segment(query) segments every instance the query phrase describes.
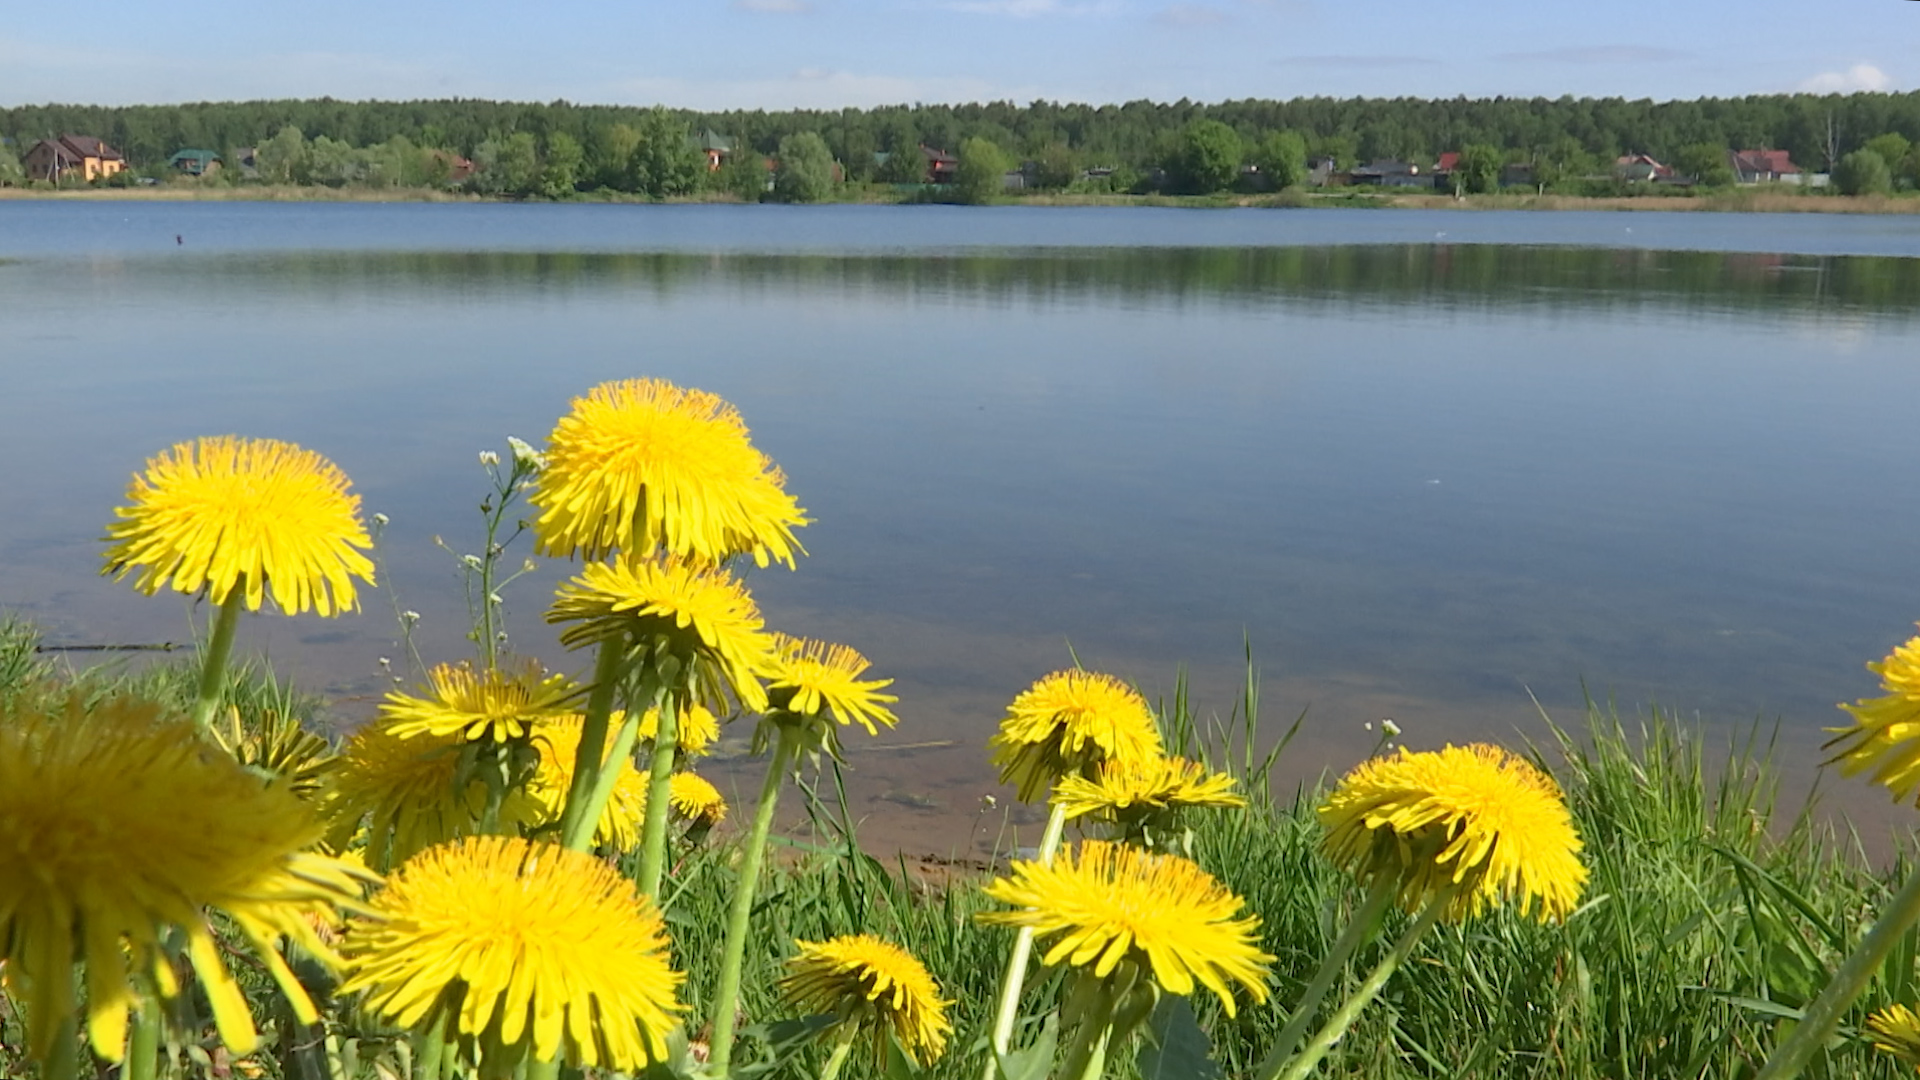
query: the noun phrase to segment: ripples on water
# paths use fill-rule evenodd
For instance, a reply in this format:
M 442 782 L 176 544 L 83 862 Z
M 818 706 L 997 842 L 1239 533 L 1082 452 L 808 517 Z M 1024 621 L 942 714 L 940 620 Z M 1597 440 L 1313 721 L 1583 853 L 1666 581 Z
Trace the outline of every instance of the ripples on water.
M 898 682 L 904 726 L 886 741 L 957 746 L 855 756 L 854 795 L 882 838 L 938 846 L 964 842 L 979 795 L 992 790 L 980 747 L 1007 699 L 1077 654 L 1163 695 L 1186 664 L 1202 708 L 1226 712 L 1239 685 L 1243 641 L 1261 666 L 1268 724 L 1308 712 L 1290 777 L 1343 768 L 1372 743 L 1362 724 L 1391 714 L 1417 745 L 1538 730 L 1530 695 L 1570 719 L 1586 689 L 1632 710 L 1654 701 L 1728 726 L 1779 716 L 1798 751 L 1839 718 L 1832 702 L 1874 692 L 1861 663 L 1884 654 L 1920 617 L 1920 470 L 1911 451 L 1920 239 L 1844 220 L 1666 221 L 1731 215 L 1103 214 L 891 209 L 810 218 L 752 208 L 319 207 L 0 204 L 0 445 L 9 513 L 0 517 L 0 600 L 69 642 L 184 638 L 186 607 L 95 578 L 101 532 L 133 468 L 172 441 L 227 431 L 292 439 L 328 454 L 350 473 L 369 510 L 390 514 L 383 588 L 356 619 L 250 619 L 245 633 L 279 665 L 364 716 L 383 687 L 377 657 L 397 657 L 389 599 L 422 612 L 429 661 L 460 654 L 458 578 L 430 538 L 476 544 L 479 449 L 544 434 L 571 396 L 602 380 L 652 374 L 712 390 L 736 402 L 817 522 L 799 573 L 756 572 L 752 583 L 774 627 L 855 643 Z M 537 615 L 566 567 L 549 565 L 510 593 L 518 646 L 566 665 Z M 1594 246 L 1628 221 L 1665 250 Z M 1445 242 L 1330 245 L 1337 238 L 1416 240 L 1440 231 Z

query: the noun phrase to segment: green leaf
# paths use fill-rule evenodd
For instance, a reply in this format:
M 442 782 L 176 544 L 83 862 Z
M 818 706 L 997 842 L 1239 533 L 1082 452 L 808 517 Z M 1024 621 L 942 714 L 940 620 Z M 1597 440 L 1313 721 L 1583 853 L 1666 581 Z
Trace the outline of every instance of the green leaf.
M 996 1057 L 1003 1080 L 1045 1080 L 1052 1069 L 1056 1053 L 1058 1036 L 1058 1014 L 1049 1014 L 1043 1024 L 1041 1032 L 1034 1044 L 1023 1050 L 1014 1050 Z
M 836 1017 L 830 1013 L 782 1020 L 743 1028 L 739 1034 L 757 1039 L 766 1047 L 762 1060 L 734 1069 L 731 1073 L 742 1080 L 773 1075 L 783 1071 L 817 1038 L 836 1023 Z
M 1207 1034 L 1199 1027 L 1187 997 L 1176 994 L 1164 994 L 1146 1024 L 1146 1035 L 1136 1059 L 1136 1066 L 1143 1080 L 1224 1080 L 1224 1073 L 1211 1058 L 1211 1045 Z

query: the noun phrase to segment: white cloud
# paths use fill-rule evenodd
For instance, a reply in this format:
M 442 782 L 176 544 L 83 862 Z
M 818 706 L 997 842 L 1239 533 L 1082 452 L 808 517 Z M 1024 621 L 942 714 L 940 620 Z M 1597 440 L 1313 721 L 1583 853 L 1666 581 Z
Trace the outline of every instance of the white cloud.
M 733 7 L 749 12 L 773 14 L 800 14 L 811 11 L 811 5 L 801 0 L 733 0 Z
M 1801 82 L 1797 88 L 1802 92 L 1820 94 L 1840 94 L 1867 91 L 1889 91 L 1893 85 L 1892 79 L 1876 65 L 1864 62 L 1854 64 L 1843 71 L 1827 72 L 1812 77 Z

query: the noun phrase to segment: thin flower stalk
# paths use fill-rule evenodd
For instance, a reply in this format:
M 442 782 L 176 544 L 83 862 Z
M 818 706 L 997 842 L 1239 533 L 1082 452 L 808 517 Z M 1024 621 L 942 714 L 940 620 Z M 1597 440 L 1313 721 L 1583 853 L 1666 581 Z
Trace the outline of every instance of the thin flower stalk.
M 842 1023 L 835 1028 L 834 1040 L 829 1056 L 820 1073 L 819 1080 L 836 1080 L 849 1057 L 859 1035 L 859 1031 L 856 1025 Z
M 1365 980 L 1330 1018 L 1299 1055 L 1281 1071 L 1269 1071 L 1265 1068 L 1258 1074 L 1261 1080 L 1305 1080 L 1337 1041 L 1348 1031 L 1359 1014 L 1379 993 L 1393 973 L 1405 962 L 1426 932 L 1444 915 L 1455 900 L 1450 891 L 1441 891 L 1430 898 L 1424 909 L 1372 971 Z
M 1278 1070 L 1298 1046 L 1326 993 L 1341 973 L 1357 947 L 1376 933 L 1381 918 L 1397 897 L 1398 882 L 1384 875 L 1376 878 L 1361 906 L 1323 960 L 1322 964 L 1299 998 L 1289 1019 L 1260 1065 L 1256 1075 L 1267 1076 Z
M 659 706 L 656 735 L 650 756 L 647 786 L 648 798 L 643 826 L 637 880 L 644 895 L 658 898 L 666 864 L 668 826 L 671 810 L 671 783 L 677 758 L 677 710 L 669 696 L 664 696 Z M 640 718 L 640 710 L 630 710 L 621 732 L 625 752 L 630 753 Z
M 245 591 L 236 587 L 219 606 L 205 652 L 195 705 L 192 716 L 195 727 L 202 733 L 210 733 L 212 719 L 222 700 L 227 666 L 240 612 L 245 602 Z
M 583 715 L 581 736 L 577 747 L 575 765 L 561 823 L 561 835 L 565 846 L 575 850 L 586 850 L 573 839 L 579 834 L 581 822 L 597 822 L 597 815 L 587 815 L 587 803 L 602 767 L 609 720 L 628 639 L 622 635 L 602 642 L 596 661 L 592 687 Z M 593 831 L 589 828 L 586 833 L 589 843 Z
M 728 1075 L 735 1033 L 735 1018 L 751 912 L 779 792 L 797 742 L 793 726 L 783 723 L 764 779 L 752 826 L 742 855 L 738 880 L 730 906 L 720 976 L 712 1001 L 709 1074 L 715 1080 L 724 1080 Z M 656 808 L 665 809 L 665 797 L 651 797 L 649 804 L 650 819 Z M 667 713 L 663 708 L 661 719 L 663 744 Z
M 1797 1077 L 1833 1034 L 1846 1011 L 1881 970 L 1885 960 L 1910 927 L 1920 918 L 1920 872 L 1916 872 L 1889 903 L 1858 947 L 1847 957 L 1815 1000 L 1808 1007 L 1786 1041 L 1776 1048 L 1755 1080 L 1787 1080 Z
M 1008 1053 L 1011 1048 L 1012 1033 L 1018 1016 L 1018 1005 L 1037 933 L 1033 927 L 1024 926 L 1019 928 L 1004 976 L 993 1029 L 992 1052 L 985 1066 L 984 1080 L 997 1080 L 998 1056 Z M 1067 816 L 1067 808 L 1056 802 L 1052 807 L 1047 827 L 1037 852 L 1037 861 L 1044 866 L 1051 863 L 1060 845 Z

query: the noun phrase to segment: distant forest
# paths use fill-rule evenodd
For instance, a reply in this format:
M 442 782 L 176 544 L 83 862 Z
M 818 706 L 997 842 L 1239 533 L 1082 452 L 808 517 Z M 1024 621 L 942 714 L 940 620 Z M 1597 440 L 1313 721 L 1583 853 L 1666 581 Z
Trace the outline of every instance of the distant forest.
M 1471 146 L 1497 148 L 1502 158 L 1563 175 L 1639 152 L 1667 161 L 1698 147 L 1785 149 L 1805 169 L 1825 171 L 1878 135 L 1895 134 L 1920 143 L 1920 93 L 1777 96 L 1661 102 L 1615 98 L 1294 99 L 1088 105 L 1045 102 L 899 106 L 867 109 L 703 112 L 626 107 L 482 101 L 349 102 L 326 99 L 113 107 L 53 104 L 0 109 L 0 131 L 15 158 L 40 138 L 70 133 L 98 136 L 126 155 L 134 170 L 157 172 L 182 148 L 228 154 L 299 134 L 302 154 L 318 152 L 322 167 L 290 182 L 365 182 L 380 166 L 365 160 L 325 176 L 325 158 L 377 147 L 461 155 L 487 167 L 507 155 L 523 173 L 563 187 L 661 191 L 658 172 L 683 170 L 680 160 L 634 161 L 651 136 L 718 134 L 746 157 L 774 157 L 786 139 L 817 134 L 847 181 L 917 179 L 885 176 L 887 156 L 923 146 L 959 153 L 970 140 L 997 148 L 1010 164 L 1035 163 L 1062 178 L 1083 178 L 1087 169 L 1139 174 L 1175 163 L 1195 126 L 1213 120 L 1237 133 L 1249 160 L 1258 160 L 1257 148 L 1284 134 L 1288 145 L 1348 165 L 1384 159 L 1431 163 L 1442 153 Z M 389 183 L 418 182 L 395 165 Z M 523 183 L 524 193 L 537 193 L 538 179 Z

